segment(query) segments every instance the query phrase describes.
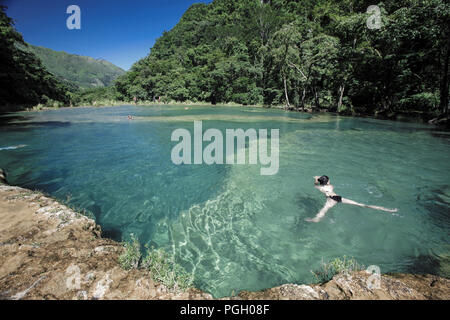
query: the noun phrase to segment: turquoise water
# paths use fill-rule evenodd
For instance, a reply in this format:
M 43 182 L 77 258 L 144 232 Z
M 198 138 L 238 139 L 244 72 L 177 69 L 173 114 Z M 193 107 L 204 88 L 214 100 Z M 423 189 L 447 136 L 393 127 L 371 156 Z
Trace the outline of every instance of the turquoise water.
M 145 244 L 166 248 L 187 271 L 194 274 L 196 286 L 219 297 L 243 290 L 258 290 L 286 283 L 309 283 L 315 280 L 310 271 L 319 268 L 321 261 L 345 255 L 355 257 L 362 265 L 378 265 L 382 272 L 424 272 L 448 276 L 450 191 L 450 133 L 422 124 L 320 115 L 312 115 L 264 109 L 212 107 L 137 107 L 125 106 L 110 108 L 86 108 L 15 114 L 0 118 L 0 167 L 8 169 L 10 183 L 43 191 L 61 200 L 70 199 L 71 205 L 91 211 L 107 236 L 118 240 L 127 239 L 132 232 Z M 261 176 L 259 165 L 174 165 L 171 161 L 171 132 L 179 127 L 193 131 L 193 120 L 203 120 L 203 128 L 234 129 L 238 128 L 280 129 L 280 169 L 276 176 Z M 340 204 L 330 210 L 320 223 L 307 223 L 304 219 L 315 215 L 325 202 L 324 196 L 313 187 L 313 176 L 327 174 L 339 195 L 359 202 L 400 209 L 394 214 Z M 126 118 L 129 113 L 135 117 L 131 122 Z

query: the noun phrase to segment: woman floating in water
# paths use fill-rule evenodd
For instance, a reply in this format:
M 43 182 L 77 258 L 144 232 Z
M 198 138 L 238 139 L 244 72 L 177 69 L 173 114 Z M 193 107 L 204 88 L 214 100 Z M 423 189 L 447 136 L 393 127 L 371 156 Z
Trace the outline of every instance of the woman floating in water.
M 314 177 L 316 186 L 317 189 L 326 195 L 327 200 L 324 207 L 320 210 L 316 217 L 311 219 L 304 219 L 309 222 L 318 222 L 325 216 L 326 212 L 337 204 L 340 203 L 348 204 L 352 205 L 384 211 L 389 212 L 397 212 L 397 209 L 388 209 L 383 207 L 363 204 L 355 202 L 355 201 L 347 199 L 337 195 L 333 190 L 334 188 L 329 182 L 330 180 L 328 176 L 323 176 L 319 177 Z

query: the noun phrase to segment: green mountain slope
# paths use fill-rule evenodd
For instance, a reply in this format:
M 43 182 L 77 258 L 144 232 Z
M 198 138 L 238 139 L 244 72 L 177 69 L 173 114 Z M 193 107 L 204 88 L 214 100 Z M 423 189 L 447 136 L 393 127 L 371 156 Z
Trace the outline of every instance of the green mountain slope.
M 46 68 L 60 79 L 70 84 L 74 84 L 78 87 L 83 88 L 89 88 L 110 86 L 117 77 L 125 73 L 124 70 L 105 60 L 99 60 L 89 57 L 66 53 L 62 51 L 58 52 L 44 47 L 29 45 L 30 51 L 40 58 Z

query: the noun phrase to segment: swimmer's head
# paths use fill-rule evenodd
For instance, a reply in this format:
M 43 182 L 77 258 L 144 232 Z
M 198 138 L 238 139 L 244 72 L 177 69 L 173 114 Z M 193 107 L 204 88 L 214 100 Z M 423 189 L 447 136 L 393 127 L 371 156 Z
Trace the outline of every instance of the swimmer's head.
M 328 176 L 324 175 L 320 177 L 317 176 L 313 178 L 315 178 L 315 184 L 323 186 L 328 184 L 329 180 L 330 180 Z

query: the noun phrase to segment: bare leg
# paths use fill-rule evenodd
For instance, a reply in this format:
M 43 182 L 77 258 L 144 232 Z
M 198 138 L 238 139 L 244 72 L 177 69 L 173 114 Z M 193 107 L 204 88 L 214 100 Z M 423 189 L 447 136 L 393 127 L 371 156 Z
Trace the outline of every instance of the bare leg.
M 338 202 L 329 198 L 327 198 L 327 201 L 325 205 L 319 212 L 316 216 L 315 218 L 309 218 L 305 219 L 305 221 L 312 222 L 319 222 L 325 215 L 328 210 L 336 205 Z
M 384 212 L 389 212 L 393 213 L 399 211 L 396 209 L 390 209 L 379 206 L 368 205 L 359 203 L 349 199 L 343 198 L 342 199 L 342 203 L 347 204 L 353 205 L 361 207 L 370 208 L 377 210 L 386 211 Z

